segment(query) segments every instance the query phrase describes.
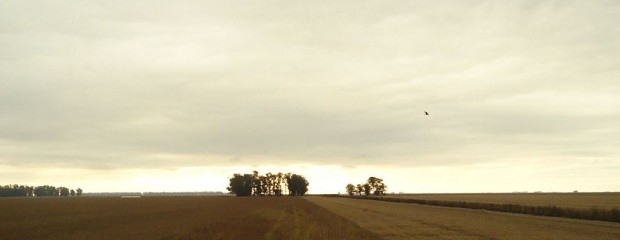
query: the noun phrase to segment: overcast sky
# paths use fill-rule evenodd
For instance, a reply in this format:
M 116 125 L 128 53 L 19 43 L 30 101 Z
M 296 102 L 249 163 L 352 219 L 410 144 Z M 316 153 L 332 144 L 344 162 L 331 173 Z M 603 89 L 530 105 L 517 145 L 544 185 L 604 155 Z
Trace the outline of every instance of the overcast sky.
M 360 183 L 370 176 L 383 177 L 392 192 L 620 191 L 620 1 L 556 1 L 127 1 L 0 1 L 0 184 L 53 184 L 94 191 L 224 191 L 230 175 L 251 170 L 296 172 L 308 176 L 312 193 L 343 191 L 347 182 Z

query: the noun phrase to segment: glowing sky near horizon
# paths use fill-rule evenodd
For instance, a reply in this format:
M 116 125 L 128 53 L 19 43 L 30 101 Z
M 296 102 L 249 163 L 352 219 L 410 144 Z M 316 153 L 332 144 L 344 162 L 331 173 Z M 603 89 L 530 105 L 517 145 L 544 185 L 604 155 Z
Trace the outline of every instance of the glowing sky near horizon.
M 393 192 L 620 191 L 620 43 L 620 1 L 323 1 L 319 2 L 263 1 L 1 1 L 0 6 L 0 185 L 17 183 L 33 185 L 46 184 L 95 191 L 224 191 L 232 173 L 267 172 L 294 172 L 308 177 L 311 193 L 343 193 L 346 183 L 361 183 L 370 176 L 382 177 Z

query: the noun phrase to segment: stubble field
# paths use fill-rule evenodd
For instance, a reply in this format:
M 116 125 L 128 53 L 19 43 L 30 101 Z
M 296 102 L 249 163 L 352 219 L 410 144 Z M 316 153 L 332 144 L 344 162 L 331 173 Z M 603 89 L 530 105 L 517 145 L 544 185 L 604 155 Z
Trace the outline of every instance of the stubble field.
M 438 207 L 413 204 L 363 200 L 339 197 L 310 196 L 306 197 L 147 197 L 132 199 L 93 197 L 65 198 L 0 198 L 0 239 L 198 239 L 617 239 L 620 234 L 620 223 L 533 216 L 466 209 Z
M 589 209 L 593 207 L 604 209 L 620 208 L 620 193 L 616 192 L 611 192 L 607 193 L 491 193 L 469 194 L 405 194 L 387 195 L 393 197 L 411 199 L 436 200 L 445 201 L 462 201 L 483 203 L 506 204 L 518 204 L 532 206 L 546 206 L 551 205 L 559 207 L 582 209 Z
M 307 199 L 312 202 L 350 220 L 365 229 L 369 230 L 383 239 L 533 239 L 617 239 L 620 234 L 620 223 L 545 217 L 467 209 L 442 207 L 403 203 L 364 200 L 340 197 L 308 197 Z

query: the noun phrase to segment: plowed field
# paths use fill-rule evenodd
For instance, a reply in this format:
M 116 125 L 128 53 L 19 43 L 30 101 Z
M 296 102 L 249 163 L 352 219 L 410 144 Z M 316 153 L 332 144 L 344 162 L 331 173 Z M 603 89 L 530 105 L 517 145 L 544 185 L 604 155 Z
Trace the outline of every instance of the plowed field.
M 314 205 L 300 197 L 148 197 L 133 199 L 88 197 L 70 198 L 0 198 L 0 240 L 36 239 L 212 239 L 377 239 L 374 235 L 360 228 L 346 219 Z

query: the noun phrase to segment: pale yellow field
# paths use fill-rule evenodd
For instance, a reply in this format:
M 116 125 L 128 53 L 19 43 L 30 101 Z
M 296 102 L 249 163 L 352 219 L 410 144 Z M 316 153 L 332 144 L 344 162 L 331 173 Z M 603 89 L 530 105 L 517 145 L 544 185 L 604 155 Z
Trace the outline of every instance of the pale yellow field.
M 490 203 L 503 204 L 507 203 L 537 206 L 552 206 L 585 209 L 596 207 L 604 209 L 620 208 L 620 193 L 615 192 L 611 193 L 500 193 L 478 194 L 408 194 L 404 195 L 400 194 L 388 195 L 390 197 L 430 200 L 453 201 L 460 201 L 484 203 Z
M 343 217 L 372 232 L 385 239 L 606 239 L 615 240 L 620 239 L 620 223 L 568 219 L 493 212 L 478 210 L 439 207 L 413 204 L 388 202 L 335 197 L 310 196 L 305 198 L 311 202 Z

